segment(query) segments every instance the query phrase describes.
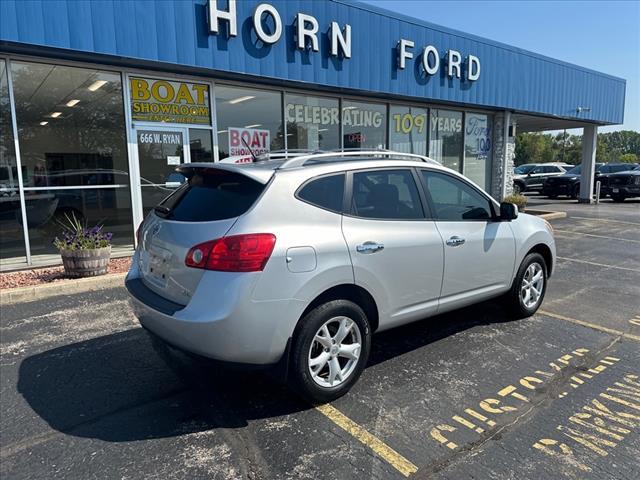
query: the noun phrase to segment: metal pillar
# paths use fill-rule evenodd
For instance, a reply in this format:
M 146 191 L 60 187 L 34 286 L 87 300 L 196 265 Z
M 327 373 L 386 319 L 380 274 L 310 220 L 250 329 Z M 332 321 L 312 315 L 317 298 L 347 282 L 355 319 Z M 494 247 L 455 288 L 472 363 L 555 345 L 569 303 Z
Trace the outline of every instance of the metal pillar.
M 579 203 L 592 203 L 592 195 L 594 182 L 597 140 L 597 126 L 593 125 L 583 127 L 582 148 L 581 177 L 580 184 Z

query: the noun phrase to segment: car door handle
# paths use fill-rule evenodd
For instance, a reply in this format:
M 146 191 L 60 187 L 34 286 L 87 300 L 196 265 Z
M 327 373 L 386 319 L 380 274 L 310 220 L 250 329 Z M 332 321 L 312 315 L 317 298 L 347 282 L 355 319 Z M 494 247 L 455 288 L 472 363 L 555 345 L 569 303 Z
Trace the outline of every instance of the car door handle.
M 452 236 L 446 241 L 446 245 L 456 247 L 454 246 L 459 246 L 464 244 L 466 240 L 463 238 L 456 236 Z
M 384 249 L 384 245 L 374 242 L 368 241 L 356 246 L 356 250 L 358 253 L 369 254 L 375 253 Z

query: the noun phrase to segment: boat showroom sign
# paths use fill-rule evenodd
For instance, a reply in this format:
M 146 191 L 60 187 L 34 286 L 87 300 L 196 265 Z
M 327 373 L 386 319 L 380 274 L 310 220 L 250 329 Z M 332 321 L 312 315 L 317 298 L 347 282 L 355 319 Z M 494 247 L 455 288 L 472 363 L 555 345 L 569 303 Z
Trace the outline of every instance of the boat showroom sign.
M 401 70 L 406 68 L 409 60 L 415 59 L 420 62 L 421 70 L 428 76 L 436 75 L 443 67 L 447 76 L 459 78 L 469 81 L 477 81 L 480 77 L 480 58 L 470 54 L 463 57 L 462 53 L 453 49 L 448 49 L 443 56 L 434 45 L 426 45 L 420 50 L 416 49 L 415 42 L 409 39 L 402 38 L 398 40 L 396 49 L 397 61 L 397 68 Z M 283 21 L 277 9 L 269 3 L 259 3 L 254 10 L 252 21 L 254 30 L 258 39 L 268 45 L 275 44 L 280 41 L 283 34 Z M 320 43 L 319 38 L 320 28 L 318 20 L 314 16 L 299 12 L 292 23 L 295 30 L 295 45 L 296 49 L 318 52 Z M 230 37 L 236 37 L 238 33 L 238 26 L 236 0 L 228 0 L 227 9 L 218 8 L 218 0 L 209 0 L 208 11 L 209 32 L 218 35 L 221 31 L 222 22 L 227 22 L 227 32 Z M 342 27 L 335 20 L 329 25 L 328 36 L 331 56 L 348 59 L 352 56 L 352 44 L 351 25 L 346 24 Z M 269 28 L 264 27 L 268 22 Z

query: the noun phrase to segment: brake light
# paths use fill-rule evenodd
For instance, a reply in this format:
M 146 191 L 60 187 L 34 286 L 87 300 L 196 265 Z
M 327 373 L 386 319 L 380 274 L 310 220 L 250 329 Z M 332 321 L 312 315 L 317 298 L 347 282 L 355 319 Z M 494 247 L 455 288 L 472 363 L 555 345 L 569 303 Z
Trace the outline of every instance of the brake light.
M 225 237 L 198 244 L 190 249 L 185 259 L 185 266 L 210 270 L 233 272 L 243 272 L 262 271 L 270 257 L 274 247 L 276 239 L 275 235 L 267 233 L 257 233 Z

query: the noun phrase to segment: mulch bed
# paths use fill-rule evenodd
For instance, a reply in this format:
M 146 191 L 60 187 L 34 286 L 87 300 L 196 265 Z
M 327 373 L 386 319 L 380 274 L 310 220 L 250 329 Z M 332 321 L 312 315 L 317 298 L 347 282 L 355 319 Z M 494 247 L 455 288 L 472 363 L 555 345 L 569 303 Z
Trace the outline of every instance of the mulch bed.
M 20 287 L 24 287 L 51 283 L 68 280 L 70 278 L 65 276 L 63 266 L 42 268 L 4 273 L 0 273 L 0 289 L 4 289 Z M 124 273 L 128 271 L 131 261 L 130 257 L 111 259 L 108 268 L 108 273 Z

